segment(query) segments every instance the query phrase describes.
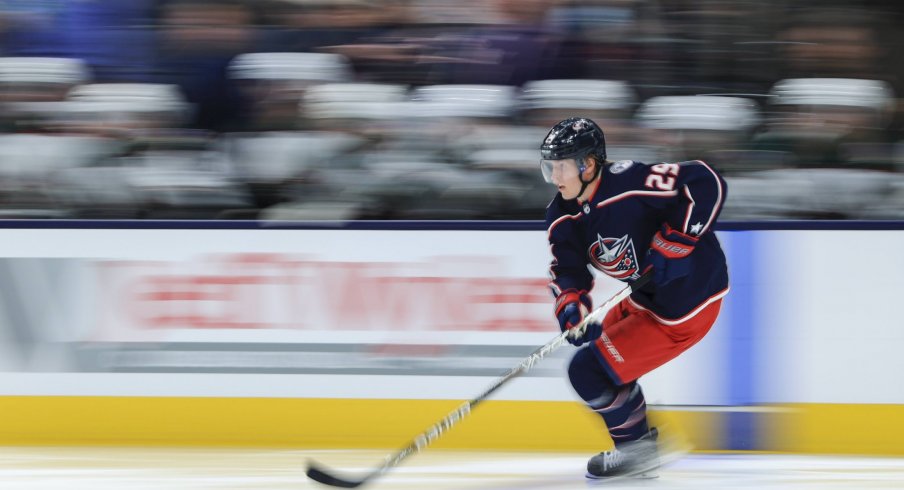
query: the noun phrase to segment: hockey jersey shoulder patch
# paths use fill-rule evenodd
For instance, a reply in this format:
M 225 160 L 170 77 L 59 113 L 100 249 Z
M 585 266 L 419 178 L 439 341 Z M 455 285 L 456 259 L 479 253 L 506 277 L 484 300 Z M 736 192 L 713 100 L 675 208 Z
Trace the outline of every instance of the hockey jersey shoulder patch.
M 633 166 L 635 162 L 631 160 L 620 160 L 613 163 L 609 166 L 609 171 L 613 174 L 618 174 L 622 173 L 627 170 Z

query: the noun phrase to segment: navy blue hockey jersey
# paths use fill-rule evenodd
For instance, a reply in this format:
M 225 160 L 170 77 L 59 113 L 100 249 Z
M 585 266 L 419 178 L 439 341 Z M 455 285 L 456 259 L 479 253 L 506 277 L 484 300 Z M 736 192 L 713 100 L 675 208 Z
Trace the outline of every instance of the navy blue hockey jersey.
M 692 272 L 659 288 L 650 283 L 632 294 L 631 298 L 637 305 L 647 309 L 664 323 L 676 322 L 690 316 L 707 304 L 724 295 L 728 289 L 728 275 L 725 257 L 712 228 L 719 214 L 726 195 L 726 184 L 719 174 L 702 161 L 651 164 L 629 161 L 617 161 L 603 168 L 600 181 L 590 200 L 582 205 L 575 200 L 564 200 L 559 193 L 548 206 L 546 220 L 552 255 L 550 286 L 555 296 L 566 290 L 590 291 L 593 286 L 593 276 L 588 265 L 623 282 L 635 281 L 648 266 L 647 252 L 654 234 L 666 223 L 673 229 L 699 239 L 694 250 L 688 257 L 692 262 Z

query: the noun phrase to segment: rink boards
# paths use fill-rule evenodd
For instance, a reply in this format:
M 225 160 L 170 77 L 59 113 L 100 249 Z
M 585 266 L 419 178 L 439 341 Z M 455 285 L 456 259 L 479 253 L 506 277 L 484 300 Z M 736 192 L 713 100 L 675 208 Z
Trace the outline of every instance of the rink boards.
M 542 227 L 529 223 L 469 226 L 434 224 L 408 230 L 375 224 L 337 229 L 268 228 L 245 223 L 167 230 L 165 223 L 122 229 L 108 223 L 63 229 L 46 222 L 0 229 L 0 263 L 2 351 L 0 358 L 0 444 L 234 445 L 308 447 L 397 447 L 488 386 L 556 332 L 545 281 L 549 253 Z M 713 332 L 689 352 L 641 380 L 657 420 L 687 437 L 698 449 L 904 454 L 903 328 L 897 306 L 904 261 L 896 250 L 904 232 L 903 225 L 888 223 L 856 229 L 752 229 L 730 224 L 718 233 L 729 258 L 732 288 Z M 596 419 L 582 410 L 563 375 L 572 348 L 567 346 L 523 378 L 513 381 L 436 445 L 451 448 L 593 450 L 608 444 Z M 598 303 L 618 289 L 618 283 L 599 277 L 594 295 Z
M 0 396 L 2 445 L 201 446 L 319 448 L 401 448 L 459 404 L 458 400 L 413 400 L 163 397 L 54 397 Z M 721 412 L 685 407 L 678 411 L 652 407 L 651 420 L 697 451 L 749 451 L 852 454 L 901 455 L 902 409 L 900 405 L 866 405 L 807 404 L 770 407 L 778 411 L 764 414 L 754 411 Z M 562 402 L 489 401 L 433 445 L 438 448 L 454 449 L 595 452 L 611 447 L 598 422 L 576 403 Z

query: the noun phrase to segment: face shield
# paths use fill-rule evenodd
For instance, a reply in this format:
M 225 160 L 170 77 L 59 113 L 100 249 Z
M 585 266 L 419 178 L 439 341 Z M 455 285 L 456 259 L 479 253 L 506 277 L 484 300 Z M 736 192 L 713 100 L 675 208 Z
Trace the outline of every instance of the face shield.
M 580 170 L 576 159 L 564 159 L 562 160 L 541 160 L 540 166 L 544 179 L 547 183 L 560 184 L 565 182 L 570 179 L 574 179 L 579 178 Z

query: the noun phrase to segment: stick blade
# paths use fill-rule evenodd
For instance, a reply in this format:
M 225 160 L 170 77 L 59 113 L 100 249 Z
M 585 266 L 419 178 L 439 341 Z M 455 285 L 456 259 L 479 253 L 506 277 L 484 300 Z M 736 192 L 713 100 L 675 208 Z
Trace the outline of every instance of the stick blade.
M 342 488 L 357 488 L 366 482 L 367 478 L 359 480 L 354 480 L 340 477 L 330 472 L 328 472 L 320 466 L 309 460 L 306 475 L 313 480 L 325 485 Z

